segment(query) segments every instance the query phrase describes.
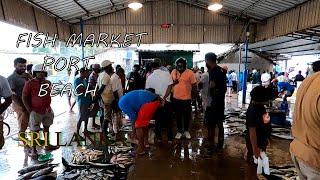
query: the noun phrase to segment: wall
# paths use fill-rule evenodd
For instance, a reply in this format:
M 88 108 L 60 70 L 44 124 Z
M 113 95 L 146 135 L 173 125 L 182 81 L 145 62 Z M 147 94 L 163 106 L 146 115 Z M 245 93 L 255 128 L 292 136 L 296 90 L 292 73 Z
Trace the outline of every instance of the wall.
M 320 0 L 311 0 L 296 7 L 282 13 L 274 17 L 267 19 L 266 24 L 257 24 L 257 32 L 256 41 L 259 41 L 276 37 L 286 35 L 293 32 L 303 30 L 309 28 L 315 27 L 320 25 Z
M 119 34 L 144 32 L 148 32 L 148 36 L 144 37 L 142 43 L 148 44 L 153 43 L 183 43 L 187 44 L 194 43 L 213 43 L 217 44 L 226 43 L 233 43 L 238 41 L 244 25 L 244 22 L 239 21 L 235 22 L 230 18 L 208 10 L 180 2 L 174 1 L 154 1 L 154 2 L 145 2 L 143 8 L 137 11 L 134 11 L 128 8 L 120 11 L 102 16 L 91 20 L 85 21 L 84 33 L 87 35 L 92 32 L 104 32 L 110 34 Z M 74 24 L 71 32 L 79 33 L 80 29 L 80 24 Z M 173 25 L 169 28 L 165 29 L 159 27 L 164 23 L 168 23 Z M 242 37 L 239 41 L 243 41 Z
M 49 15 L 43 11 L 30 5 L 22 0 L 1 0 L 0 7 L 0 20 L 8 23 L 28 29 L 33 31 L 40 32 L 49 33 L 50 36 L 53 36 L 54 33 L 58 34 L 59 39 L 65 41 L 70 35 L 70 25 L 66 23 L 61 21 L 56 18 Z

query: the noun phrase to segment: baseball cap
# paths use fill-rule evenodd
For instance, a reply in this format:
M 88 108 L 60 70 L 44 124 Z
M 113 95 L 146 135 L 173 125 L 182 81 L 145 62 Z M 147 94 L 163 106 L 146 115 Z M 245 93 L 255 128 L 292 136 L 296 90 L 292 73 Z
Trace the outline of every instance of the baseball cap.
M 108 66 L 114 63 L 108 60 L 105 60 L 101 62 L 101 67 L 103 68 Z

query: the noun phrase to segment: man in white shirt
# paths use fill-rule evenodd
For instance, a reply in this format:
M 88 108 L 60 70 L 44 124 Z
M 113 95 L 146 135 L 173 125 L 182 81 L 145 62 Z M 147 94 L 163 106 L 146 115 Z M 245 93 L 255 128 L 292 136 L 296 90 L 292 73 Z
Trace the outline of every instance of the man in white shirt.
M 123 89 L 120 77 L 115 73 L 113 67 L 111 66 L 110 65 L 108 69 L 108 73 L 111 77 L 110 82 L 111 82 L 112 90 L 114 97 L 115 98 L 111 105 L 112 107 L 112 113 L 115 118 L 113 118 L 113 122 L 112 123 L 113 127 L 112 127 L 115 134 L 117 134 L 120 126 L 121 120 L 121 111 L 118 105 L 119 100 L 123 95 Z
M 194 107 L 195 105 L 195 109 L 196 113 L 198 110 L 198 106 L 201 112 L 202 110 L 202 100 L 200 96 L 199 84 L 201 80 L 201 76 L 202 76 L 201 72 L 197 66 L 196 65 L 193 69 L 195 75 L 197 86 L 197 91 L 196 98 L 192 100 L 192 103 Z
M 171 117 L 172 109 L 169 95 L 170 95 L 172 89 L 173 81 L 169 72 L 161 70 L 160 68 L 160 64 L 157 62 L 153 62 L 151 65 L 153 70 L 153 74 L 149 75 L 146 81 L 146 89 L 150 88 L 154 89 L 156 94 L 160 95 L 165 101 L 165 105 L 163 107 L 159 108 L 155 116 L 156 122 L 156 136 L 157 140 L 161 142 L 162 138 L 161 131 L 161 129 L 164 125 L 167 129 L 168 137 L 168 143 L 172 143 L 173 138 L 172 127 L 172 121 Z
M 103 118 L 100 118 L 100 122 L 102 127 L 102 132 L 106 132 L 108 127 L 108 125 L 111 121 L 112 120 L 111 115 L 112 112 L 111 105 L 114 99 L 114 97 L 112 89 L 111 80 L 110 76 L 107 72 L 108 68 L 113 65 L 112 64 L 109 60 L 104 60 L 101 64 L 101 68 L 104 70 L 99 74 L 98 81 L 99 89 L 97 93 L 97 97 L 101 97 L 101 107 L 102 105 L 104 111 L 103 116 L 104 114 Z
M 201 79 L 199 85 L 200 92 L 202 99 L 202 104 L 204 112 L 205 112 L 206 108 L 210 105 L 211 99 L 211 97 L 209 95 L 209 74 L 210 73 L 206 72 L 202 74 Z
M 237 92 L 237 86 L 238 80 L 237 75 L 234 70 L 233 70 L 231 74 L 232 83 L 232 87 L 234 92 Z
M 283 72 L 279 73 L 279 76 L 277 77 L 277 81 L 280 82 L 289 82 L 289 78 L 285 75 L 285 72 Z
M 262 87 L 263 86 L 265 86 L 266 87 L 270 85 L 271 77 L 270 73 L 267 71 L 268 72 L 264 72 L 261 76 Z

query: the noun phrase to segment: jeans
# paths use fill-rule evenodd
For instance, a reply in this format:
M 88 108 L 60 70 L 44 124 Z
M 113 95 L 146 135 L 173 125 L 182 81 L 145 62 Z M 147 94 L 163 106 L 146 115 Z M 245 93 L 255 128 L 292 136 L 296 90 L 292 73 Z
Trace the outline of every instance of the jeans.
M 207 127 L 208 131 L 208 140 L 213 143 L 214 143 L 215 135 L 215 128 L 217 125 L 218 129 L 218 147 L 221 148 L 223 147 L 224 141 L 224 129 L 223 125 L 224 117 L 223 119 L 224 113 L 225 112 L 220 109 L 218 111 L 217 108 L 215 108 L 208 106 L 205 113 L 205 123 Z
M 23 107 L 19 104 L 15 102 L 13 102 L 12 105 L 13 109 L 16 113 L 17 114 L 17 118 L 19 126 L 19 131 L 21 132 L 25 132 L 27 130 L 29 122 L 29 114 L 25 109 L 24 107 Z
M 192 107 L 191 106 L 191 100 L 182 100 L 174 99 L 174 104 L 175 108 L 174 108 L 176 113 L 177 125 L 178 131 L 179 133 L 183 133 L 186 131 L 188 131 L 190 122 L 191 120 Z

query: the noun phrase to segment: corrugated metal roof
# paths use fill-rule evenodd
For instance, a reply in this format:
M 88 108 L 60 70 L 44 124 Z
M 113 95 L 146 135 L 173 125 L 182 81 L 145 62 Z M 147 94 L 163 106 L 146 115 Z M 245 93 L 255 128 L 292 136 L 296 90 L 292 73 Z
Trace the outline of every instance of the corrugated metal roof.
M 222 4 L 224 5 L 224 11 L 229 11 L 237 13 L 236 15 L 241 16 L 246 16 L 255 18 L 259 20 L 262 20 L 276 15 L 282 12 L 298 5 L 304 2 L 309 1 L 307 0 L 222 0 Z M 210 3 L 210 0 L 202 0 L 203 2 Z
M 38 6 L 56 16 L 71 23 L 79 21 L 80 18 L 85 19 L 89 19 L 93 17 L 101 16 L 103 14 L 109 13 L 113 12 L 117 10 L 126 8 L 129 0 L 24 0 L 30 2 L 34 5 Z M 263 20 L 267 18 L 271 17 L 291 8 L 296 6 L 308 0 L 221 0 L 224 7 L 222 10 L 223 13 L 228 13 L 228 14 L 240 17 L 249 17 L 254 18 L 258 20 Z M 211 3 L 211 0 L 199 0 L 190 4 L 198 6 L 205 8 Z M 191 2 L 188 0 L 178 0 L 182 2 L 189 3 Z
M 259 52 L 265 52 L 270 54 L 279 55 L 284 55 L 295 56 L 320 54 L 320 33 L 318 38 L 314 37 L 313 38 L 300 36 L 299 38 L 298 36 L 294 34 L 289 37 L 284 36 L 264 41 L 262 41 L 252 44 L 249 45 L 249 49 L 252 50 Z

